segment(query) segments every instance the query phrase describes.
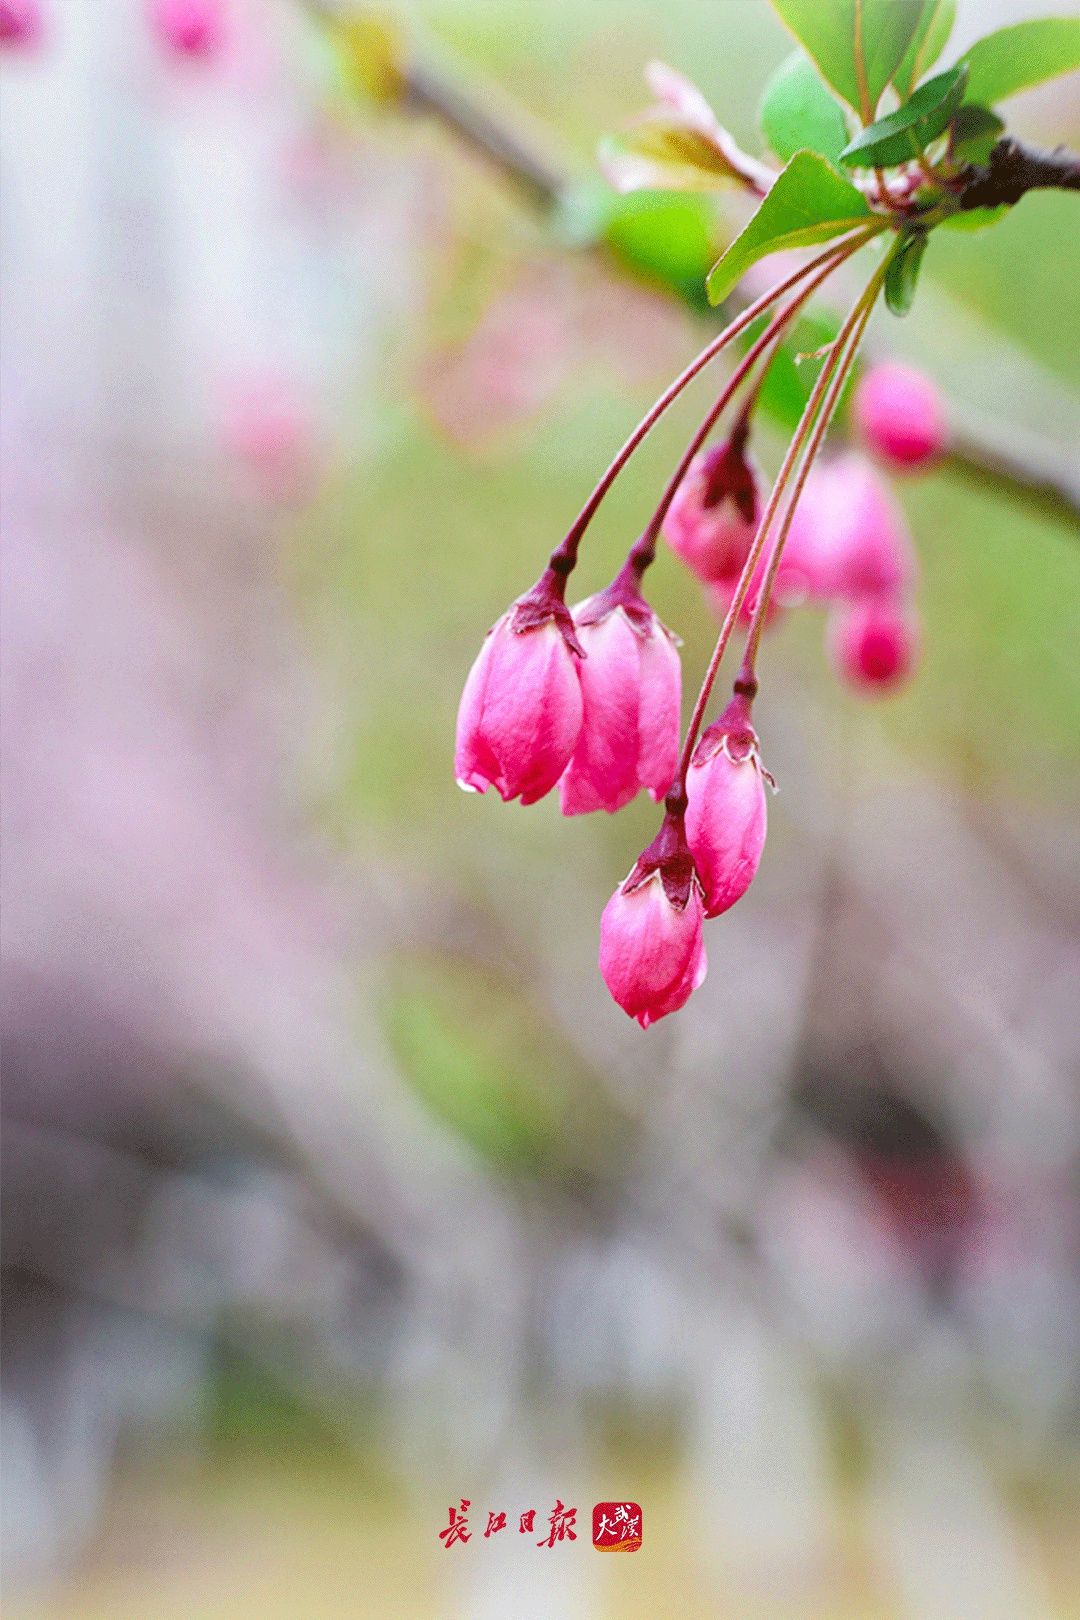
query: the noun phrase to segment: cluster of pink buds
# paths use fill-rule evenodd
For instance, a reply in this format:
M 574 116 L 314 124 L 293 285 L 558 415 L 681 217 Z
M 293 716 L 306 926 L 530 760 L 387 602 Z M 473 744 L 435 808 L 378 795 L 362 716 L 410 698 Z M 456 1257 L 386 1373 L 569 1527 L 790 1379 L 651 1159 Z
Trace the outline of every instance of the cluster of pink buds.
M 849 452 L 813 469 L 796 504 L 766 613 L 766 624 L 773 624 L 786 608 L 807 603 L 830 607 L 827 641 L 838 674 L 855 687 L 883 691 L 897 688 L 914 669 L 919 643 L 918 621 L 911 598 L 916 576 L 914 552 L 903 516 L 880 475 L 865 458 Z M 671 547 L 701 579 L 720 618 L 727 612 L 757 529 L 745 519 L 745 511 L 760 512 L 759 480 L 752 463 L 734 439 L 698 457 L 684 480 L 665 520 L 664 533 Z M 764 577 L 764 557 L 755 569 L 741 613 L 748 618 L 757 605 Z
M 668 797 L 661 831 L 607 905 L 601 922 L 600 968 L 615 1001 L 644 1027 L 682 1006 L 707 973 L 702 921 L 728 909 L 747 890 L 759 863 L 766 831 L 764 780 L 747 694 L 737 693 L 720 719 L 705 731 L 687 769 L 685 789 L 678 787 L 681 668 L 674 638 L 640 594 L 639 565 L 633 554 L 610 586 L 569 611 L 564 602 L 565 574 L 553 566 L 493 626 L 468 677 L 459 707 L 455 771 L 460 786 L 481 793 L 492 785 L 504 799 L 533 804 L 557 785 L 564 815 L 620 810 L 644 787 L 656 802 Z
M 43 32 L 43 19 L 39 0 L 0 0 L 0 46 L 22 48 L 28 48 L 38 44 Z
M 459 709 L 455 769 L 459 786 L 478 793 L 493 785 L 504 800 L 532 804 L 558 785 L 564 815 L 623 809 L 643 787 L 659 802 L 671 784 L 678 759 L 682 672 L 674 638 L 642 597 L 632 563 L 608 587 L 570 611 L 563 600 L 565 576 L 554 567 L 493 626 L 468 678 Z
M 660 829 L 606 905 L 600 924 L 599 969 L 615 1002 L 644 1028 L 683 1007 L 708 972 L 704 925 L 739 902 L 756 876 L 766 840 L 768 774 L 751 717 L 760 637 L 770 617 L 803 600 L 828 608 L 828 642 L 842 674 L 860 687 L 893 687 L 913 666 L 919 636 L 910 602 L 917 572 L 902 514 L 870 461 L 851 451 L 820 464 L 815 459 L 850 370 L 882 271 L 850 313 L 813 388 L 804 414 L 768 496 L 749 446 L 751 414 L 760 391 L 753 374 L 815 287 L 853 248 L 843 244 L 797 270 L 735 319 L 670 386 L 627 440 L 534 586 L 512 604 L 490 631 L 466 681 L 458 715 L 455 774 L 463 789 L 532 804 L 557 787 L 564 815 L 621 810 L 644 788 L 665 809 Z M 704 364 L 763 311 L 795 289 L 747 351 L 685 450 L 650 521 L 609 586 L 570 609 L 565 587 L 588 524 L 608 489 L 653 423 Z M 680 747 L 681 670 L 677 643 L 641 593 L 661 533 L 713 597 L 723 617 L 720 632 Z M 733 633 L 748 622 L 745 648 L 731 698 L 713 724 L 703 724 L 719 666 Z M 711 450 L 702 447 L 742 385 L 745 401 L 728 436 Z M 911 423 L 893 441 L 907 444 L 907 464 L 913 464 Z

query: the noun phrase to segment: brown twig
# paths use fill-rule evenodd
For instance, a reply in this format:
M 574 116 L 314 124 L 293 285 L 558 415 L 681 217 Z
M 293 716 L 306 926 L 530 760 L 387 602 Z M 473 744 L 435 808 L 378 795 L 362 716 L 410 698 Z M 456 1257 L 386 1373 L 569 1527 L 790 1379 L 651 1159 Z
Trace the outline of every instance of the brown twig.
M 1040 189 L 1080 190 L 1080 156 L 1063 148 L 1047 151 L 1011 137 L 1004 137 L 992 148 L 986 165 L 967 167 L 960 176 L 959 197 L 961 210 L 1015 205 L 1028 191 Z

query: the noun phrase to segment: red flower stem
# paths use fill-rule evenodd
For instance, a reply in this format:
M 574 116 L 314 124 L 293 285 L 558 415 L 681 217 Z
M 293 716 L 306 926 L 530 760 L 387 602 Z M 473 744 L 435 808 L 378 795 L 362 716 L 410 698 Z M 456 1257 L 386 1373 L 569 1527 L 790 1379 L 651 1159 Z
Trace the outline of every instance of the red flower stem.
M 669 480 L 659 504 L 640 538 L 628 554 L 626 566 L 640 577 L 655 558 L 656 546 L 662 525 L 672 502 L 691 464 L 734 395 L 762 353 L 782 335 L 784 329 L 817 289 L 843 260 L 855 252 L 862 243 L 853 243 L 829 260 L 781 309 L 747 352 L 696 431 Z M 750 390 L 739 415 L 739 425 L 745 437 L 749 417 L 768 366 L 762 369 Z
M 794 433 L 771 491 L 756 534 L 722 625 L 692 713 L 675 778 L 665 802 L 673 812 L 686 806 L 686 775 L 719 667 L 747 594 L 785 490 L 799 456 L 808 439 L 848 341 L 865 320 L 884 278 L 886 260 L 849 313 L 815 383 Z M 756 679 L 751 665 L 749 680 L 742 694 L 751 700 L 756 693 Z M 737 691 L 744 687 L 741 679 L 736 684 Z
M 756 689 L 756 659 L 772 593 L 796 506 L 836 410 L 886 273 L 888 262 L 887 258 L 873 276 L 854 307 L 846 325 L 836 341 L 837 359 L 820 413 L 807 442 L 805 454 L 792 484 L 789 502 L 775 539 L 751 622 L 738 682 Z
M 575 566 L 580 541 L 607 492 L 633 453 L 657 421 L 699 372 L 775 302 L 787 292 L 827 263 L 839 260 L 885 227 L 883 222 L 848 237 L 788 276 L 750 305 L 714 338 L 669 386 L 635 428 L 601 478 L 562 542 L 552 553 L 548 563 L 550 571 L 564 580 Z

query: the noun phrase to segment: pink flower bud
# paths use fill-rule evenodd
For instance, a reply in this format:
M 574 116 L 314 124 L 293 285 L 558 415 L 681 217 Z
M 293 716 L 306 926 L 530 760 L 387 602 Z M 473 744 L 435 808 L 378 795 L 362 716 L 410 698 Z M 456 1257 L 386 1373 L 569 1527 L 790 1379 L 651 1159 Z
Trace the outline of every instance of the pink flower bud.
M 668 815 L 658 836 L 640 858 L 630 875 L 608 902 L 601 919 L 599 965 L 607 987 L 618 1005 L 644 1028 L 682 1007 L 706 976 L 707 962 L 702 931 L 703 910 L 700 885 L 688 852 L 681 821 Z
M 171 49 L 184 55 L 205 59 L 215 55 L 223 42 L 224 32 L 223 0 L 150 0 L 150 17 L 152 25 L 162 42 Z
M 911 366 L 890 362 L 875 365 L 862 377 L 855 391 L 853 402 L 854 420 L 867 446 L 887 460 L 901 466 L 912 467 L 923 465 L 944 450 L 947 435 L 943 406 L 936 385 L 926 374 Z
M 0 0 L 0 45 L 18 47 L 28 47 L 37 44 L 42 34 L 42 16 L 38 0 Z
M 884 693 L 895 690 L 910 676 L 917 662 L 920 640 L 918 623 L 914 613 L 896 598 L 886 595 L 865 598 L 850 604 L 840 604 L 833 610 L 828 627 L 828 642 L 833 661 L 841 677 L 856 688 Z
M 574 609 L 575 624 L 586 657 L 578 667 L 583 704 L 583 723 L 579 740 L 559 786 L 563 814 L 574 815 L 602 809 L 613 813 L 631 801 L 643 786 L 659 802 L 671 784 L 678 760 L 681 698 L 681 664 L 672 635 L 641 599 L 639 612 L 620 604 L 610 608 L 603 592 Z
M 750 551 L 760 514 L 760 479 L 754 461 L 745 453 L 745 434 L 737 430 L 728 441 L 695 458 L 676 493 L 664 521 L 663 532 L 670 546 L 701 579 L 707 582 L 737 578 Z
M 505 802 L 519 797 L 526 806 L 538 800 L 553 788 L 568 764 L 581 734 L 583 707 L 577 664 L 580 650 L 568 612 L 561 602 L 540 600 L 543 583 L 521 599 L 491 629 L 467 679 L 459 706 L 454 773 L 462 789 L 483 793 L 489 785 L 495 787 Z
M 917 572 L 915 557 L 905 520 L 886 484 L 871 464 L 860 456 L 848 453 L 822 469 L 827 488 L 818 520 L 826 522 L 829 531 L 820 537 L 820 595 L 851 600 L 871 595 L 899 592 L 912 584 Z
M 736 696 L 718 721 L 703 733 L 687 774 L 686 834 L 693 860 L 704 888 L 706 917 L 715 917 L 730 908 L 745 893 L 757 871 L 765 841 L 767 826 L 765 774 L 760 762 L 757 736 L 749 722 L 749 707 L 745 700 Z
M 829 595 L 834 570 L 833 548 L 840 523 L 837 510 L 838 490 L 828 468 L 815 468 L 810 473 L 793 514 L 766 616 L 766 627 L 770 627 L 778 620 L 784 608 L 798 605 L 808 600 L 823 600 Z M 740 615 L 741 622 L 749 622 L 759 598 L 776 529 L 774 524 L 755 569 Z M 714 610 L 721 619 L 725 616 L 738 582 L 738 569 L 735 575 L 715 582 L 710 588 Z

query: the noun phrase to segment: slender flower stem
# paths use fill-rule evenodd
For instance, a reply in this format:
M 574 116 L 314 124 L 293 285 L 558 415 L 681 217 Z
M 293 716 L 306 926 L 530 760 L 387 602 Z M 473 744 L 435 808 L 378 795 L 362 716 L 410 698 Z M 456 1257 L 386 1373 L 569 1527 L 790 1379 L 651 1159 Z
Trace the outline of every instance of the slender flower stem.
M 686 775 L 719 667 L 747 594 L 785 490 L 802 449 L 806 443 L 849 339 L 864 318 L 864 304 L 872 287 L 871 305 L 884 279 L 885 261 L 849 313 L 816 381 L 790 443 L 771 491 L 754 540 L 723 622 L 692 713 L 677 771 L 667 802 L 671 810 L 684 803 Z M 752 670 L 745 695 L 752 698 L 757 690 Z
M 843 254 L 833 258 L 786 303 L 774 317 L 765 332 L 758 337 L 740 362 L 694 434 L 671 476 L 660 500 L 642 535 L 629 552 L 625 568 L 639 578 L 655 559 L 656 548 L 662 525 L 672 502 L 694 459 L 737 391 L 762 354 L 779 339 L 793 318 L 841 261 L 855 251 L 854 245 Z M 739 420 L 745 427 L 767 370 L 767 364 L 759 372 L 741 408 Z
M 575 567 L 580 541 L 607 492 L 633 453 L 657 421 L 699 372 L 784 294 L 827 264 L 837 263 L 885 227 L 883 223 L 859 230 L 786 277 L 750 305 L 710 342 L 661 395 L 627 439 L 599 481 L 564 539 L 551 555 L 549 568 L 564 579 Z
M 836 343 L 837 358 L 820 412 L 807 441 L 805 453 L 792 485 L 788 505 L 774 541 L 751 622 L 739 678 L 740 682 L 756 687 L 756 658 L 784 548 L 798 501 L 836 410 L 875 303 L 884 281 L 889 261 L 887 257 L 877 270 L 853 308 Z

